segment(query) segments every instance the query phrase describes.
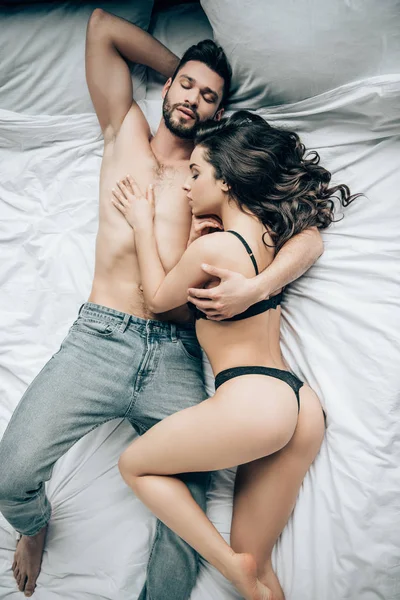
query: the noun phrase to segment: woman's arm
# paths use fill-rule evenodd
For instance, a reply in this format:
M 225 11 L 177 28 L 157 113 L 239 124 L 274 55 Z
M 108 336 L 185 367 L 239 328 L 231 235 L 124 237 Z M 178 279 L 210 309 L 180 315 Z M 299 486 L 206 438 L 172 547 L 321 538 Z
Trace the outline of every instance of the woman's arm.
M 193 287 L 188 290 L 188 300 L 206 313 L 209 319 L 218 320 L 232 317 L 246 310 L 249 306 L 270 296 L 278 290 L 284 287 L 305 273 L 323 253 L 323 243 L 319 230 L 314 227 L 306 230 L 290 239 L 280 250 L 269 267 L 253 278 L 247 278 L 240 274 L 235 272 L 206 265 L 204 269 L 210 276 L 219 278 L 221 282 L 217 287 L 206 289 L 197 289 Z
M 118 189 L 113 190 L 114 199 L 113 203 L 124 216 L 133 229 L 142 285 L 146 303 L 151 312 L 158 313 L 169 311 L 186 303 L 187 299 L 187 290 L 189 286 L 200 286 L 210 279 L 202 268 L 202 263 L 215 259 L 213 248 L 212 234 L 197 239 L 189 246 L 178 263 L 170 272 L 166 273 L 159 256 L 154 228 L 154 192 L 151 185 L 145 197 L 132 178 L 128 177 L 122 182 L 118 182 Z
M 184 253 L 181 259 L 170 272 L 166 274 L 159 257 L 154 231 L 154 226 L 146 228 L 139 226 L 134 228 L 136 248 L 143 290 L 146 303 L 152 313 L 166 312 L 187 303 L 187 288 L 193 286 L 201 286 L 210 278 L 201 267 L 202 263 L 210 257 L 210 239 L 200 238 L 192 243 Z

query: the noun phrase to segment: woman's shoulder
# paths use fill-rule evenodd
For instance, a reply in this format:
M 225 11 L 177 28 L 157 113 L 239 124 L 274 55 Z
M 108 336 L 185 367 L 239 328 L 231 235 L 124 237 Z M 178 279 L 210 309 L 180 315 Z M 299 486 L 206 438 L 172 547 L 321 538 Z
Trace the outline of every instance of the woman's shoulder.
M 188 248 L 193 255 L 203 254 L 204 260 L 211 260 L 214 258 L 221 258 L 225 256 L 229 257 L 232 253 L 231 238 L 232 236 L 227 232 L 223 231 L 219 231 L 204 235 L 195 240 Z
M 223 247 L 225 242 L 224 243 L 225 236 L 228 236 L 227 232 L 221 231 L 210 233 L 203 235 L 195 240 L 189 247 L 192 247 L 198 249 L 219 249 Z
M 233 236 L 230 232 L 226 231 L 218 231 L 216 232 L 210 233 L 202 236 L 197 240 L 194 243 L 198 244 L 199 249 L 201 247 L 210 251 L 211 252 L 216 252 L 220 255 L 225 253 L 230 254 L 231 250 L 231 241 Z
M 202 257 L 202 262 L 223 268 L 240 272 L 246 276 L 252 276 L 254 273 L 254 266 L 253 261 L 249 259 L 249 252 L 250 246 L 246 249 L 243 244 L 238 244 L 237 236 L 228 231 L 221 231 L 202 236 L 192 243 L 191 247 L 194 254 Z M 262 261 L 260 254 L 260 250 L 254 247 L 254 255 L 257 259 L 259 270 L 263 270 L 272 260 L 267 258 L 268 252 L 264 244 L 261 253 L 266 255 Z M 250 240 L 255 247 L 256 244 L 255 240 Z M 253 255 L 253 247 L 250 251 Z

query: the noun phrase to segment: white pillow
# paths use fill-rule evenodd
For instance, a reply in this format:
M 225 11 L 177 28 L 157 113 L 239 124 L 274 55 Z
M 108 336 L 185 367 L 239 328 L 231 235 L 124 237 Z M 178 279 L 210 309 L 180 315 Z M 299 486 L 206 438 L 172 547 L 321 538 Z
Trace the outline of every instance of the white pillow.
M 30 114 L 44 114 L 55 115 L 94 112 L 86 83 L 84 57 L 86 28 L 89 16 L 95 7 L 99 6 L 138 25 L 147 30 L 149 25 L 153 6 L 153 0 L 132 0 L 128 3 L 121 1 L 117 2 L 86 3 L 75 7 L 68 2 L 52 5 L 2 9 L 0 13 L 0 25 L 1 29 L 0 44 L 1 65 L 0 72 L 0 108 Z M 146 89 L 145 69 L 141 66 L 135 66 L 133 70 L 134 98 L 138 100 L 144 98 Z
M 223 47 L 232 65 L 234 77 L 231 108 L 254 108 L 298 101 L 318 94 L 346 83 L 372 76 L 400 72 L 400 0 L 201 0 L 202 6 L 213 28 L 215 40 Z
M 208 20 L 200 5 L 196 3 L 191 3 L 184 5 L 176 6 L 156 13 L 152 19 L 150 24 L 149 31 L 153 36 L 178 56 L 181 57 L 190 46 L 197 43 L 203 39 L 213 39 L 213 32 Z M 166 79 L 154 71 L 149 69 L 148 76 L 146 100 L 160 100 L 162 87 Z

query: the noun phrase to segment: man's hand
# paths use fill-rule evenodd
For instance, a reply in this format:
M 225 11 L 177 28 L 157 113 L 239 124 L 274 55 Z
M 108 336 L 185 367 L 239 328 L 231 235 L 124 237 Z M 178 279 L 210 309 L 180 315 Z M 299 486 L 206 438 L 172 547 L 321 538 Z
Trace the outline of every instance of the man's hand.
M 211 233 L 218 231 L 223 231 L 222 222 L 218 218 L 213 216 L 207 217 L 197 217 L 193 215 L 192 220 L 191 228 L 187 245 L 187 247 L 197 239 L 202 236 Z
M 313 227 L 306 230 L 290 239 L 280 250 L 270 265 L 256 277 L 247 278 L 238 273 L 206 265 L 202 266 L 205 272 L 221 280 L 220 284 L 216 287 L 207 289 L 189 289 L 189 300 L 205 313 L 210 320 L 220 320 L 232 317 L 243 312 L 252 305 L 273 295 L 299 277 L 309 269 L 323 252 L 323 245 L 321 236 L 317 228 Z
M 208 265 L 201 265 L 204 271 L 212 276 L 220 279 L 220 284 L 215 287 L 207 289 L 202 289 L 190 288 L 188 291 L 188 301 L 192 303 L 203 312 L 206 314 L 208 319 L 218 321 L 232 317 L 245 311 L 250 306 L 258 301 L 257 292 L 254 282 L 255 278 L 247 278 L 239 273 L 224 269 L 218 268 Z

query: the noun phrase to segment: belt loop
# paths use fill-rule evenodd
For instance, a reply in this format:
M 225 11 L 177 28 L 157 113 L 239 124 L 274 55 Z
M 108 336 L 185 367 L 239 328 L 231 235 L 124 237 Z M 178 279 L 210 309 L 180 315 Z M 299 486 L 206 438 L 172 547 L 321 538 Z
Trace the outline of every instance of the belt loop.
M 80 307 L 78 313 L 78 317 L 80 316 L 81 312 L 85 305 L 85 303 L 83 303 Z
M 177 341 L 176 324 L 171 324 L 171 341 L 173 342 L 177 342 Z
M 124 318 L 119 328 L 120 333 L 124 333 L 126 330 L 128 326 L 130 321 L 131 315 L 125 313 Z

